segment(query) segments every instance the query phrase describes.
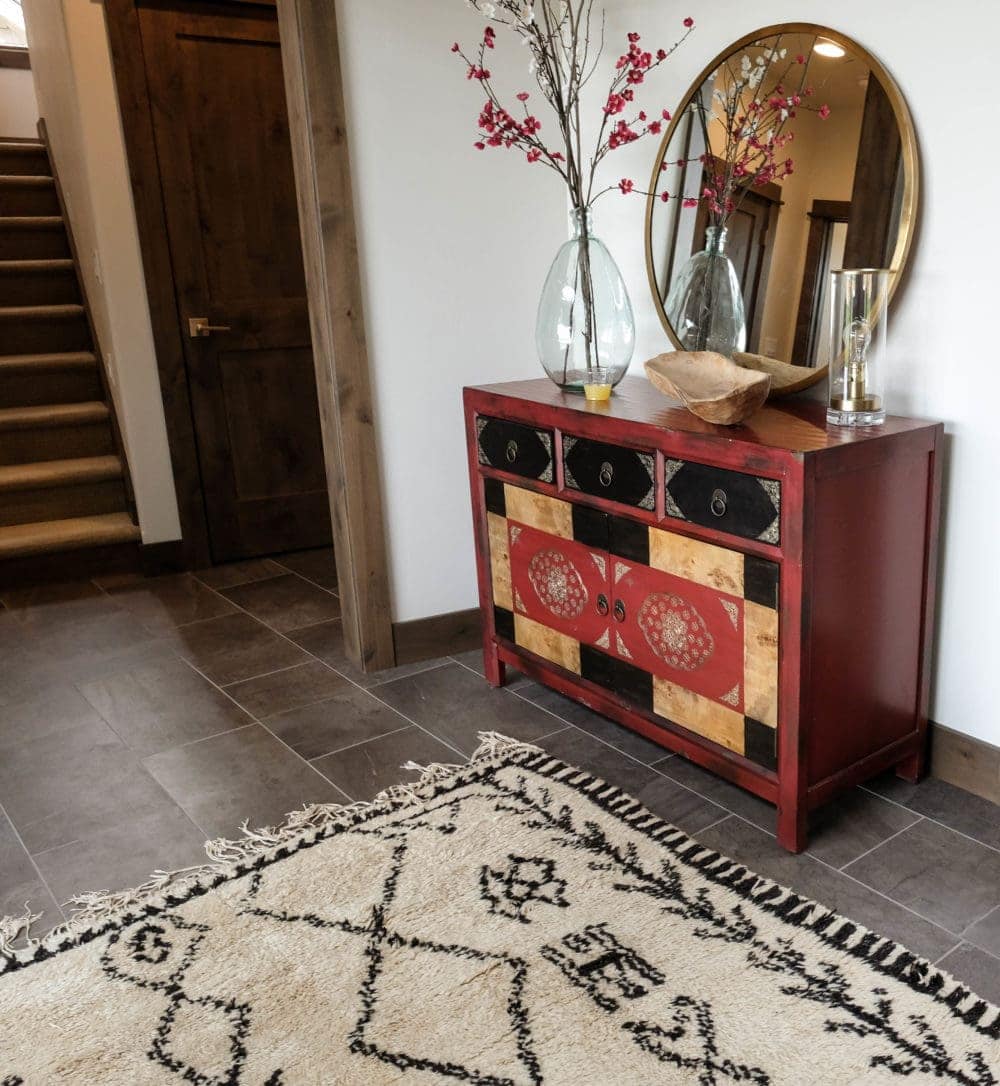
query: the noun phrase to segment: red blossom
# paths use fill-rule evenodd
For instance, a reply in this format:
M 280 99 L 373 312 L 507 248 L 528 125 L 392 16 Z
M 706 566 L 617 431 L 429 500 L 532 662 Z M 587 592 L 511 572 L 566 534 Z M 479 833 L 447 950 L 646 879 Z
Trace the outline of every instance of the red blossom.
M 688 197 L 683 200 L 683 208 L 695 208 L 698 204 L 698 199 Z
M 486 144 L 481 141 L 476 141 L 473 146 L 478 150 L 485 150 Z
M 671 113 L 666 108 L 662 112 L 662 116 L 665 121 L 671 121 L 672 117 Z
M 668 54 L 666 50 L 662 48 L 657 50 L 656 56 L 658 61 L 662 61 L 666 59 Z
M 796 57 L 796 63 L 800 65 L 805 64 L 805 56 L 802 54 L 798 54 Z
M 451 47 L 451 52 L 456 53 L 460 52 L 460 46 L 458 42 L 455 42 Z
M 541 153 L 536 147 L 527 152 L 527 162 L 532 163 L 537 162 L 541 157 Z
M 634 187 L 634 182 L 630 179 L 624 178 L 619 182 L 618 186 L 622 194 L 628 194 L 632 192 Z
M 657 121 L 653 121 L 648 124 L 647 128 L 648 132 L 654 135 L 659 134 L 662 128 L 661 122 Z
M 627 40 L 632 44 L 637 43 L 640 39 L 640 35 L 636 32 L 629 32 L 627 35 Z
M 526 102 L 530 96 L 529 96 L 528 92 L 521 92 L 516 96 L 518 100 L 522 102 Z
M 664 190 L 661 194 L 660 199 L 665 203 L 669 201 L 670 197 L 670 193 Z
M 694 26 L 694 21 L 692 17 L 686 17 L 683 21 L 684 26 L 689 29 Z
M 817 111 L 820 118 L 824 120 L 829 117 L 831 112 L 830 108 L 826 103 Z

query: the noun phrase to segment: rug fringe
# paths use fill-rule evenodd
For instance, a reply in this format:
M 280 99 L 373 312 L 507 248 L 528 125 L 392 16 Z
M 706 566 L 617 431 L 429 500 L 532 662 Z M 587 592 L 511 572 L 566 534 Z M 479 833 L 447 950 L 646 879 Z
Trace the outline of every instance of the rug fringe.
M 209 863 L 174 871 L 155 871 L 143 885 L 118 891 L 93 891 L 74 896 L 67 904 L 73 906 L 72 915 L 42 936 L 32 937 L 29 929 L 43 914 L 31 912 L 26 903 L 24 915 L 0 917 L 0 969 L 31 959 L 40 949 L 55 950 L 64 942 L 103 927 L 139 908 L 163 906 L 170 899 L 234 875 L 234 870 L 294 845 L 318 839 L 326 833 L 381 809 L 392 811 L 418 805 L 428 797 L 428 791 L 470 770 L 517 753 L 536 756 L 542 749 L 495 732 L 479 732 L 479 745 L 467 764 L 432 763 L 423 765 L 410 761 L 400 768 L 419 771 L 417 781 L 393 785 L 379 793 L 373 800 L 348 804 L 312 804 L 289 813 L 281 826 L 251 828 L 246 820 L 241 825 L 242 838 L 209 840 L 204 846 Z

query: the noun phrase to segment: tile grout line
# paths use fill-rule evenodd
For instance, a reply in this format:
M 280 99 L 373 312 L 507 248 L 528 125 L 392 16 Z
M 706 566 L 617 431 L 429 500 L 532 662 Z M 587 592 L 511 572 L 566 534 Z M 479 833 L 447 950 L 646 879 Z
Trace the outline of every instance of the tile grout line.
M 915 820 L 846 863 L 838 869 L 847 873 L 848 868 L 862 859 L 896 838 L 918 825 L 923 821 L 922 816 L 918 815 Z M 814 855 L 810 851 L 809 855 Z
M 848 872 L 830 864 L 813 853 L 808 853 L 803 854 L 830 871 L 843 876 L 858 885 L 938 929 L 951 937 L 961 941 L 960 935 L 946 928 L 938 922 L 926 916 L 909 906 L 893 898 L 889 895 L 864 882 Z M 772 833 L 736 812 L 732 815 L 750 826 L 759 830 L 771 839 L 776 840 L 776 835 Z
M 16 839 L 37 875 L 43 887 L 49 894 L 59 914 L 65 922 L 67 918 L 66 914 L 44 875 L 40 869 L 33 854 L 29 851 L 17 827 L 2 803 L 0 803 L 0 813 L 10 826 Z M 30 902 L 25 904 L 30 905 Z
M 271 558 L 279 567 L 287 573 L 291 573 L 310 584 L 340 599 L 339 592 L 333 590 L 308 577 L 300 572 L 282 564 L 280 558 Z M 229 586 L 233 588 L 242 586 L 237 585 Z
M 923 820 L 950 831 L 989 850 L 1000 853 L 1000 847 L 993 845 L 945 823 L 934 817 L 923 813 L 873 790 L 866 783 L 856 786 L 867 793 L 903 809 L 913 814 L 919 815 Z
M 345 679 L 349 683 L 373 697 L 378 703 L 389 709 L 432 738 L 453 750 L 462 758 L 464 762 L 468 762 L 468 757 L 451 743 L 441 739 L 412 719 L 374 694 L 372 689 L 367 689 L 356 682 L 348 676 L 338 671 L 323 660 L 311 653 L 302 646 L 299 645 L 283 632 L 276 629 L 233 601 L 229 601 L 243 613 L 269 630 L 273 633 L 320 663 L 334 673 Z M 303 762 L 322 779 L 346 796 L 348 795 L 344 790 L 337 785 L 324 774 L 295 751 L 291 747 L 272 732 L 263 721 L 254 716 L 254 718 L 265 730 Z M 432 670 L 446 665 L 447 657 L 442 662 L 425 670 Z M 226 693 L 224 689 L 213 682 L 213 685 L 223 693 Z M 204 675 L 208 682 L 213 681 L 208 676 Z M 216 592 L 222 598 L 226 599 L 221 592 Z M 238 704 L 231 696 L 227 694 L 225 695 Z M 210 586 L 205 586 L 211 591 L 215 592 Z M 305 629 L 309 627 L 303 627 L 300 629 Z M 312 624 L 319 625 L 323 623 Z
M 406 722 L 403 726 L 384 733 L 351 743 L 345 745 L 326 752 L 311 759 L 306 759 L 311 763 L 322 759 L 334 754 L 338 754 L 355 748 L 377 739 L 385 738 L 389 736 L 398 734 L 403 731 L 408 731 L 412 725 Z

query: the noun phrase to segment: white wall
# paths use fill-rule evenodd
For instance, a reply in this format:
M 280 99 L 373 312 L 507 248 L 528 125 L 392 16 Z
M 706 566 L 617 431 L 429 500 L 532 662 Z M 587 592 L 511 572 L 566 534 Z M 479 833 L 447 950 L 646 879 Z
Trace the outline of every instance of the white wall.
M 73 226 L 84 281 L 107 365 L 130 466 L 143 541 L 148 544 L 181 537 L 134 213 L 102 5 L 85 0 L 25 0 L 24 9 L 39 111 L 45 120 Z
M 521 164 L 471 150 L 478 99 L 446 51 L 451 40 L 472 41 L 480 21 L 457 0 L 420 0 L 407 6 L 405 20 L 395 0 L 339 0 L 359 219 L 391 551 L 395 619 L 404 620 L 476 604 L 459 398 L 460 385 L 540 374 L 531 343 L 534 311 L 547 263 L 563 235 L 562 193 Z M 907 6 L 858 0 L 764 0 L 751 7 L 733 0 L 689 6 L 699 26 L 643 98 L 651 105 L 675 105 L 702 66 L 732 40 L 760 26 L 785 21 L 832 23 L 878 56 L 901 85 L 914 114 L 924 163 L 921 223 L 912 269 L 890 316 L 895 372 L 889 397 L 892 411 L 944 419 L 949 435 L 938 645 L 932 708 L 933 718 L 957 730 L 1000 744 L 1000 581 L 995 574 L 1000 383 L 993 322 L 1000 282 L 989 179 L 1000 167 L 1000 153 L 980 134 L 993 128 L 992 48 L 1000 30 L 1000 6 L 955 0 L 946 17 L 949 25 L 975 25 L 983 55 L 941 47 L 942 11 L 928 0 Z M 669 346 L 648 297 L 643 248 L 643 197 L 607 197 L 598 210 L 596 225 L 622 266 L 635 305 L 639 334 L 634 366 Z M 651 45 L 671 42 L 688 8 L 661 0 L 609 0 L 608 56 L 613 58 L 626 31 L 637 28 Z M 651 139 L 618 152 L 610 160 L 609 179 L 632 176 L 645 187 L 655 146 Z M 524 55 L 503 37 L 490 62 L 497 72 Z M 958 166 L 962 150 L 976 148 L 976 168 Z M 960 106 L 944 88 L 961 86 Z
M 0 67 L 0 139 L 7 138 L 32 139 L 37 138 L 38 110 L 31 70 Z
M 397 0 L 337 0 L 370 359 L 372 367 L 390 557 L 394 620 L 400 621 L 471 607 L 477 603 L 461 395 L 461 386 L 536 376 L 540 372 L 534 350 L 534 316 L 547 269 L 566 234 L 566 204 L 559 179 L 508 151 L 476 152 L 476 117 L 486 97 L 466 80 L 463 64 L 448 51 L 454 39 L 473 47 L 485 23 L 458 0 L 413 0 L 402 9 Z M 511 65 L 518 73 L 517 90 L 528 83 L 526 51 L 506 40 L 495 51 L 495 70 Z

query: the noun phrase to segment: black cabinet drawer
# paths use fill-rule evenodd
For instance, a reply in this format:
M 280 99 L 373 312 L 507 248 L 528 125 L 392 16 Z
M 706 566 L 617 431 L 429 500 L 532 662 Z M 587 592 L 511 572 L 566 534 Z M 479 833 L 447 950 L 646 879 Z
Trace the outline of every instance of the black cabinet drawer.
M 524 477 L 550 483 L 554 482 L 553 441 L 553 432 L 548 430 L 539 430 L 527 425 L 480 415 L 476 420 L 479 463 Z
M 780 537 L 781 485 L 779 481 L 683 460 L 665 459 L 665 511 L 668 516 L 742 537 L 778 545 Z
M 565 487 L 627 505 L 652 511 L 655 507 L 655 458 L 653 454 L 564 434 L 562 444 Z

